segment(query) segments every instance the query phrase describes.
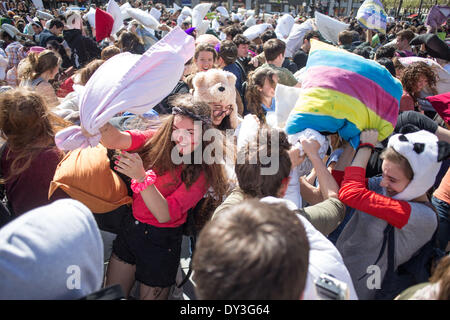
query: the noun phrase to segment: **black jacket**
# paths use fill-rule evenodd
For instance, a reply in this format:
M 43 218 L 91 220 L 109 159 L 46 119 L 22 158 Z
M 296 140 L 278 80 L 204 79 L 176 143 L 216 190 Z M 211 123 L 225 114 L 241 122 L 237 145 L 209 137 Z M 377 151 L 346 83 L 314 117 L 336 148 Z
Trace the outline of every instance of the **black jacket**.
M 80 68 L 94 59 L 100 58 L 101 53 L 100 49 L 95 41 L 90 38 L 86 37 L 82 35 L 81 30 L 77 29 L 73 29 L 69 30 L 64 30 L 63 33 L 64 39 L 68 44 L 72 51 L 71 59 L 73 64 L 76 68 Z

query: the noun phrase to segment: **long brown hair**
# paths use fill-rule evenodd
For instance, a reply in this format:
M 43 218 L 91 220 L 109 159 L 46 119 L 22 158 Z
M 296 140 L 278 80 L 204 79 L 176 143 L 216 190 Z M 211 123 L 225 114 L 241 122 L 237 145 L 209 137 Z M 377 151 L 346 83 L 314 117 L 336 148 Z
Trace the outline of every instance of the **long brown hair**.
M 427 80 L 428 85 L 430 88 L 433 94 L 437 94 L 436 85 L 437 77 L 431 66 L 423 62 L 414 62 L 406 67 L 403 72 L 401 79 L 402 84 L 404 88 L 408 93 L 414 100 L 416 103 L 419 96 L 419 92 L 417 92 L 417 83 L 423 75 Z
M 269 68 L 264 68 L 250 72 L 248 79 L 249 79 L 246 93 L 247 105 L 247 109 L 252 113 L 256 115 L 262 123 L 266 123 L 266 119 L 261 105 L 262 103 L 262 94 L 260 90 L 263 88 L 266 78 L 272 87 L 276 87 L 276 83 L 273 77 L 277 74 Z
M 172 150 L 176 147 L 172 137 L 174 114 L 168 116 L 153 136 L 141 149 L 137 151 L 141 157 L 145 168 L 153 168 L 160 176 L 168 172 L 174 175 L 175 171 L 180 168 L 179 165 L 174 164 L 172 160 Z M 213 189 L 216 196 L 221 198 L 227 193 L 227 181 L 223 165 L 216 162 L 210 164 L 206 164 L 203 158 L 201 164 L 195 164 L 194 158 L 194 153 L 192 151 L 190 164 L 182 164 L 181 180 L 189 188 L 199 177 L 202 172 L 203 172 L 208 183 Z M 202 137 L 206 130 L 217 130 L 216 136 L 221 136 L 220 130 L 214 129 L 210 121 L 211 115 L 210 107 L 206 103 L 200 102 L 194 102 L 192 95 L 188 94 L 181 94 L 173 97 L 169 102 L 170 105 L 177 107 L 182 111 L 181 115 L 186 116 L 194 120 L 202 119 Z M 202 155 L 206 147 L 213 143 L 216 148 L 224 148 L 220 141 L 202 142 Z
M 69 124 L 51 113 L 48 109 L 42 96 L 37 93 L 21 88 L 11 90 L 0 94 L 0 123 L 1 135 L 7 142 L 9 151 L 14 152 L 15 158 L 11 164 L 10 175 L 4 178 L 1 182 L 3 183 L 16 175 L 20 174 L 29 168 L 33 159 L 41 152 L 47 148 L 55 146 L 54 137 L 56 132 L 61 129 L 68 126 Z M 9 157 L 9 152 L 3 156 Z

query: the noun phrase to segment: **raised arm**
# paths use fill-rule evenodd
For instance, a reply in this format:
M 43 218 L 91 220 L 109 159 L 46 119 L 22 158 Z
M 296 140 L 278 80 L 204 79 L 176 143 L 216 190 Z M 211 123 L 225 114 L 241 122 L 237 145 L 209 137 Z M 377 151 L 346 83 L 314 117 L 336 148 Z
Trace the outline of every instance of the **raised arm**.
M 208 187 L 205 176 L 202 174 L 189 188 L 183 183 L 170 195 L 165 198 L 160 192 L 154 184 L 148 186 L 139 192 L 147 208 L 159 223 L 165 223 L 171 221 L 177 221 L 190 209 L 194 207 L 201 199 L 207 191 Z M 140 156 L 136 153 L 132 153 L 122 152 L 115 164 L 116 170 L 139 182 L 143 182 L 146 176 L 146 173 Z
M 128 132 L 124 132 L 119 130 L 109 123 L 100 128 L 101 138 L 101 142 L 106 148 L 111 149 L 117 149 L 126 150 L 130 148 L 132 144 L 132 140 L 131 136 Z
M 344 142 L 343 152 L 342 153 L 333 170 L 332 169 L 332 174 L 335 180 L 340 187 L 342 182 L 342 181 L 344 177 L 344 172 L 345 168 L 349 166 L 351 163 L 355 154 L 355 150 L 353 148 L 348 142 Z
M 169 212 L 168 202 L 154 185 L 151 185 L 140 192 L 146 206 L 160 223 L 164 223 L 170 221 L 171 219 Z M 132 153 L 122 152 L 115 162 L 115 170 L 116 170 L 139 182 L 143 182 L 146 177 L 146 172 L 143 166 L 142 160 L 137 153 Z
M 371 154 L 371 148 L 360 148 L 353 161 L 352 166 L 345 168 L 345 176 L 339 191 L 339 199 L 345 204 L 362 212 L 369 214 L 385 221 L 397 228 L 403 228 L 408 222 L 411 211 L 411 205 L 406 201 L 397 200 L 377 193 L 368 189 L 366 185 L 365 176 L 365 170 Z M 361 132 L 361 143 L 368 143 L 374 145 L 377 141 L 378 133 L 375 129 Z
M 334 198 L 338 198 L 339 187 L 337 183 L 333 177 L 328 170 L 325 164 L 319 155 L 320 144 L 315 140 L 306 139 L 302 141 L 302 146 L 304 151 L 310 160 L 316 172 L 317 177 L 319 181 L 321 196 L 322 194 L 323 199 Z

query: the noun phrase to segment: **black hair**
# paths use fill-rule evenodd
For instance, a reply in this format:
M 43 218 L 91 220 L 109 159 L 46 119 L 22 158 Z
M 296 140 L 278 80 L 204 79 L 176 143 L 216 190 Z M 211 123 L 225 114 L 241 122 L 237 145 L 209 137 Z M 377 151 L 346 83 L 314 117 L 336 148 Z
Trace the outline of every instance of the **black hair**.
M 321 35 L 319 31 L 309 30 L 311 31 L 306 32 L 305 37 L 304 35 L 304 40 L 306 40 L 310 41 L 310 39 L 315 38 L 321 39 Z
M 394 47 L 396 46 L 381 46 L 383 47 L 379 47 L 376 51 L 376 57 L 377 59 L 384 58 L 392 59 L 395 55 L 396 48 Z
M 54 20 L 51 20 L 49 27 L 49 29 L 52 29 L 55 25 L 58 28 L 64 28 L 64 23 L 60 20 L 56 19 L 52 19 Z
M 274 31 L 272 30 L 266 30 L 260 37 L 263 43 L 271 39 L 277 39 L 277 37 Z
M 396 75 L 395 67 L 393 62 L 391 59 L 384 57 L 380 58 L 379 58 L 375 61 L 377 62 L 385 67 L 392 75 L 393 76 L 395 77 Z

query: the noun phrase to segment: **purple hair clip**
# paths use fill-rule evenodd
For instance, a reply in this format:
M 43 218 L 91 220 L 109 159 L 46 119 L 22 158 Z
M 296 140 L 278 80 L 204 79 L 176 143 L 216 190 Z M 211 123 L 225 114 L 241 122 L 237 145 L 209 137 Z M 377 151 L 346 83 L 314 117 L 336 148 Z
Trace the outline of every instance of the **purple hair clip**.
M 215 49 L 218 54 L 220 51 L 220 46 L 221 48 L 220 42 L 216 44 Z
M 258 56 L 257 55 L 257 54 L 251 50 L 248 50 L 248 51 L 252 57 Z
M 190 28 L 185 30 L 185 33 L 189 35 L 192 35 L 193 31 L 197 28 L 196 27 L 192 27 Z

